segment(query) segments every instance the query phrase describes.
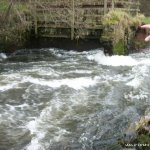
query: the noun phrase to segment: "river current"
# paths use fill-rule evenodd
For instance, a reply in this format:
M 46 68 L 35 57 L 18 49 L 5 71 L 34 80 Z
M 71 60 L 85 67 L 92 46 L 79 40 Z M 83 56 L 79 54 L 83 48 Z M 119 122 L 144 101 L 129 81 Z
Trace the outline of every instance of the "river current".
M 42 49 L 40 50 L 21 50 L 7 57 L 5 54 L 1 54 L 0 63 L 0 150 L 121 150 L 122 148 L 118 143 L 118 139 L 121 139 L 127 130 L 129 125 L 139 120 L 141 116 L 148 114 L 150 110 L 150 50 L 148 49 L 140 53 L 127 56 L 105 56 L 100 49 L 84 52 L 67 51 L 56 49 Z

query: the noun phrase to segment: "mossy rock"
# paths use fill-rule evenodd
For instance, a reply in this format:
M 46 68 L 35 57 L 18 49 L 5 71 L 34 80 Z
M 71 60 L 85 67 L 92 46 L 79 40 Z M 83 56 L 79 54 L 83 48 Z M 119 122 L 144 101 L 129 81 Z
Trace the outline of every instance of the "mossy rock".
M 125 44 L 123 40 L 119 40 L 118 42 L 113 44 L 113 54 L 116 55 L 125 55 Z

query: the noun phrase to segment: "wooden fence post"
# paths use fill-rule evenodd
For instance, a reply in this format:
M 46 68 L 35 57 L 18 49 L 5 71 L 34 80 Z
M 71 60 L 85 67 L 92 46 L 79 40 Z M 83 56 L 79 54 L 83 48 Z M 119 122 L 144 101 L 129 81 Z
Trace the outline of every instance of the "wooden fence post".
M 72 0 L 72 14 L 71 18 L 72 16 L 71 21 L 72 19 L 71 24 L 71 40 L 75 39 L 74 38 L 74 31 L 75 17 L 75 2 L 76 1 Z
M 37 0 L 35 0 L 34 3 L 34 24 L 35 28 L 34 26 L 35 30 L 35 35 L 37 38 L 38 33 L 37 24 L 37 8 L 36 10 L 37 6 Z
M 112 9 L 116 8 L 115 7 L 114 2 L 114 0 L 112 0 Z
M 107 0 L 104 0 L 104 16 L 107 12 Z
M 136 15 L 140 14 L 139 13 L 140 7 L 140 2 L 141 1 L 137 0 L 138 6 L 136 10 Z

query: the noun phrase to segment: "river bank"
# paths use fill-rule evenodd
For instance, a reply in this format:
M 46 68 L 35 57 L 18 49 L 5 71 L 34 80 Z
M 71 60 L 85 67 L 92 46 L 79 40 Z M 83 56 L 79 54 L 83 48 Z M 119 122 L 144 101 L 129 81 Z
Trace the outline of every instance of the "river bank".
M 61 38 L 43 38 L 35 34 L 35 28 L 34 15 L 33 17 L 34 12 L 31 13 L 30 7 L 28 2 L 15 2 L 11 3 L 7 1 L 1 1 L 0 11 L 1 13 L 0 18 L 1 22 L 0 27 L 0 48 L 1 52 L 5 52 L 10 53 L 14 52 L 17 49 L 36 48 L 40 48 L 51 47 L 60 48 L 68 50 L 72 50 L 73 49 L 79 51 L 94 49 L 100 47 L 104 47 L 104 52 L 113 55 L 111 54 L 125 55 L 134 51 L 132 50 L 138 51 L 145 46 L 145 43 L 134 39 L 134 32 L 136 32 L 138 25 L 142 24 L 142 20 L 146 22 L 148 18 L 142 19 L 140 15 L 133 17 L 128 14 L 124 12 L 118 11 L 113 11 L 108 14 L 104 17 L 102 22 L 103 26 L 103 33 L 97 32 L 98 36 L 96 40 L 83 38 L 78 36 L 73 40 Z M 129 26 L 132 26 L 136 29 L 132 30 Z M 91 35 L 92 34 L 96 31 L 92 31 Z M 79 31 L 83 33 L 83 30 Z M 109 15 L 112 19 L 110 20 Z M 107 28 L 105 31 L 105 27 Z M 113 30 L 111 29 L 113 26 Z M 43 29 L 46 30 L 48 29 Z
M 69 50 L 84 51 L 88 51 L 93 49 L 102 48 L 105 54 L 112 55 L 113 53 L 113 47 L 111 42 L 107 41 L 102 41 L 98 39 L 78 39 L 73 40 L 65 38 L 40 38 L 42 37 L 37 38 L 32 34 L 33 32 L 28 30 L 26 31 L 22 34 L 15 32 L 15 30 L 3 29 L 3 34 L 1 31 L 0 33 L 1 37 L 0 38 L 0 52 L 5 53 L 12 53 L 20 49 L 32 49 L 39 48 L 37 49 L 44 48 L 50 48 L 48 47 L 55 48 Z M 139 52 L 144 48 L 149 47 L 149 43 L 144 42 L 144 40 L 146 32 L 139 29 L 135 33 L 135 38 L 130 41 L 130 45 L 123 47 L 124 50 L 125 48 L 126 53 L 124 54 L 127 54 L 135 52 Z

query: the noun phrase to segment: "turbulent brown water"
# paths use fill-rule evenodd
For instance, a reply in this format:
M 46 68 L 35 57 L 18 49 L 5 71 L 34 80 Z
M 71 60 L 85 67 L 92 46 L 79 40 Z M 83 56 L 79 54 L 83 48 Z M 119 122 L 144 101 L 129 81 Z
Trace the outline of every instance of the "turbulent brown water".
M 73 51 L 67 52 L 63 50 L 53 49 L 43 49 L 39 50 L 25 50 L 19 51 L 6 58 L 5 54 L 0 54 L 0 150 L 121 150 L 121 147 L 118 143 L 118 139 L 122 138 L 131 123 L 135 122 L 142 116 L 149 112 L 150 100 L 150 50 L 148 49 L 141 53 L 128 56 L 105 56 L 101 50 L 95 50 L 87 52 L 77 52 Z

